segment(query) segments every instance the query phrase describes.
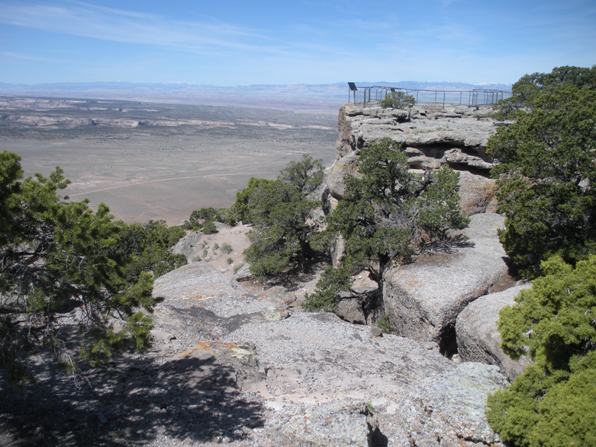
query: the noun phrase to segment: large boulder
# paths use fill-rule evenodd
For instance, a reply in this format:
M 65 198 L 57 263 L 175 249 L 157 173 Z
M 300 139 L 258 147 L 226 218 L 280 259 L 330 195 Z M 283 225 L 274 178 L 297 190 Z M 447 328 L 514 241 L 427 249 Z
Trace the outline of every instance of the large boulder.
M 469 304 L 459 315 L 456 322 L 456 331 L 458 352 L 462 359 L 466 361 L 482 362 L 499 366 L 506 375 L 511 379 L 522 372 L 529 363 L 529 359 L 525 357 L 515 360 L 508 356 L 501 347 L 501 338 L 497 326 L 500 311 L 505 307 L 515 304 L 514 298 L 518 295 L 520 291 L 530 287 L 527 285 L 519 285 L 500 292 L 486 295 Z
M 242 285 L 231 278 L 231 273 L 225 273 L 206 263 L 191 263 L 170 272 L 156 279 L 154 284 L 153 296 L 165 299 L 154 311 L 155 328 L 153 334 L 157 344 L 164 343 L 171 347 L 183 349 L 193 345 L 198 340 L 216 340 L 249 321 L 265 320 L 275 315 L 284 309 L 284 304 L 279 300 L 270 299 L 266 300 L 249 293 Z
M 444 351 L 453 353 L 455 345 L 454 328 L 457 316 L 465 306 L 479 297 L 500 287 L 509 282 L 508 267 L 505 261 L 506 255 L 498 239 L 497 231 L 503 224 L 504 218 L 497 214 L 473 214 L 469 226 L 462 232 L 468 239 L 466 246 L 456 248 L 451 252 L 432 253 L 418 257 L 414 263 L 390 268 L 384 273 L 383 294 L 384 308 L 398 334 L 415 340 L 438 342 Z
M 259 380 L 243 384 L 243 390 L 249 393 L 256 392 L 264 397 L 266 407 L 270 409 L 266 416 L 265 428 L 258 438 L 265 445 L 272 445 L 315 446 L 413 445 L 438 446 L 448 445 L 473 446 L 477 443 L 500 446 L 497 435 L 490 429 L 484 414 L 486 396 L 508 383 L 497 367 L 475 363 L 456 364 L 440 354 L 432 343 L 425 344 L 393 335 L 372 338 L 369 328 L 345 323 L 333 314 L 295 313 L 285 320 L 248 323 L 223 338 L 224 343 L 253 346 L 260 374 L 251 374 Z
M 479 175 L 474 174 L 467 171 L 460 171 L 458 184 L 459 186 L 460 209 L 466 215 L 488 212 L 494 212 L 496 209 L 495 202 L 496 184 L 495 180 Z

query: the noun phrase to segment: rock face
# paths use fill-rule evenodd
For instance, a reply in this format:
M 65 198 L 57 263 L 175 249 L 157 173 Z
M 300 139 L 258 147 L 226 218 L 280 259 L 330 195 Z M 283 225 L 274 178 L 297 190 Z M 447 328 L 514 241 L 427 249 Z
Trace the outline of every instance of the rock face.
M 499 366 L 506 375 L 511 379 L 522 372 L 529 363 L 528 359 L 523 357 L 518 360 L 514 360 L 504 353 L 500 345 L 501 340 L 497 325 L 500 310 L 507 306 L 515 305 L 514 299 L 520 291 L 529 288 L 528 284 L 509 288 L 502 292 L 486 295 L 469 304 L 457 317 L 456 328 L 458 352 L 464 361 L 482 362 Z
M 360 446 L 367 445 L 421 445 L 425 446 L 491 444 L 498 445 L 498 439 L 484 420 L 484 406 L 486 395 L 507 383 L 496 367 L 474 363 L 455 364 L 439 354 L 432 344 L 426 345 L 393 335 L 372 338 L 368 328 L 348 324 L 331 314 L 294 313 L 290 318 L 278 321 L 248 323 L 225 337 L 224 342 L 254 345 L 262 380 L 244 386 L 245 391 L 256 391 L 266 398 L 268 413 L 264 431 L 268 440 L 280 442 L 266 445 Z M 374 435 L 379 443 L 369 443 Z
M 369 273 L 365 270 L 353 276 L 350 290 L 342 293 L 341 299 L 337 304 L 334 313 L 344 320 L 352 323 L 363 324 L 373 324 L 380 317 L 381 301 L 380 293 L 378 284 L 369 277 Z
M 383 138 L 389 138 L 403 145 L 410 169 L 416 170 L 429 169 L 437 169 L 446 164 L 460 171 L 460 186 L 462 201 L 462 210 L 467 214 L 485 212 L 494 194 L 494 181 L 487 178 L 494 162 L 485 154 L 485 147 L 489 137 L 496 130 L 495 121 L 490 117 L 490 108 L 449 107 L 445 110 L 434 109 L 430 106 L 414 107 L 411 111 L 376 107 L 363 108 L 355 105 L 348 105 L 339 110 L 339 135 L 337 145 L 337 159 L 327 173 L 327 185 L 332 198 L 341 199 L 345 193 L 344 176 L 348 174 L 355 174 L 358 152 L 374 141 Z
M 468 237 L 468 246 L 455 249 L 452 253 L 435 253 L 419 257 L 415 263 L 396 267 L 386 271 L 384 276 L 383 299 L 385 310 L 399 335 L 422 341 L 434 341 L 439 343 L 445 352 L 453 351 L 454 337 L 454 327 L 457 316 L 468 303 L 508 282 L 508 268 L 505 262 L 505 253 L 497 238 L 497 230 L 503 225 L 504 217 L 491 213 L 472 215 L 469 227 L 462 232 Z
M 434 109 L 430 106 L 414 107 L 411 111 L 395 109 L 384 109 L 380 107 L 370 107 L 364 108 L 348 104 L 340 109 L 339 121 L 338 158 L 364 147 L 372 141 L 384 138 L 389 138 L 399 143 L 403 143 L 409 150 L 408 156 L 419 158 L 418 162 L 424 158 L 430 159 L 438 159 L 453 165 L 473 168 L 487 171 L 492 165 L 484 150 L 489 137 L 496 129 L 495 122 L 490 116 L 491 108 L 446 107 L 446 110 Z
M 235 282 L 232 272 L 222 272 L 205 262 L 190 264 L 156 279 L 155 294 L 166 298 L 156 309 L 154 336 L 163 349 L 188 359 L 209 359 L 214 368 L 232 370 L 236 379 L 237 399 L 260 409 L 258 419 L 230 433 L 223 429 L 211 440 L 238 446 L 389 446 L 501 445 L 485 420 L 484 407 L 487 395 L 508 383 L 496 366 L 474 363 L 456 364 L 440 354 L 435 343 L 424 343 L 393 335 L 375 336 L 368 326 L 350 324 L 331 313 L 306 313 L 285 307 L 283 295 L 268 289 L 255 289 L 251 282 Z M 356 275 L 353 291 L 364 295 L 373 291 L 375 284 L 364 275 Z M 176 445 L 166 437 L 157 439 L 165 445 Z M 211 445 L 208 441 L 188 445 Z

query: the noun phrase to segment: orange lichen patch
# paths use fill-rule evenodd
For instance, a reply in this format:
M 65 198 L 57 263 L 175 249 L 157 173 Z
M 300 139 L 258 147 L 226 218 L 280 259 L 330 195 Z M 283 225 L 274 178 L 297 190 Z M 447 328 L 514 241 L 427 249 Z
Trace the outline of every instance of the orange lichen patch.
M 406 281 L 406 285 L 411 288 L 420 287 L 421 285 L 420 281 L 417 280 L 417 278 L 411 278 Z
M 238 348 L 238 347 L 237 343 L 229 342 L 227 342 L 222 345 L 227 349 L 233 349 Z
M 196 345 L 186 350 L 178 355 L 182 358 L 186 358 L 193 354 L 194 352 L 201 351 L 205 351 L 212 352 L 212 346 L 210 342 L 206 341 L 199 341 L 199 342 L 195 344 Z

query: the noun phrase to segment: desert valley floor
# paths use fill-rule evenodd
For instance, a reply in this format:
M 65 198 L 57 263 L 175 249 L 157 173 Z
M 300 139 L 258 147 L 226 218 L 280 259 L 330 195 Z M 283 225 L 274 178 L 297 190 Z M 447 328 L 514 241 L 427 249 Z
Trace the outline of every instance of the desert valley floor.
M 179 224 L 196 208 L 209 206 L 226 207 L 232 202 L 236 193 L 252 176 L 273 178 L 289 161 L 308 153 L 328 164 L 335 158 L 336 114 L 317 112 L 295 113 L 281 110 L 161 104 L 124 101 L 27 98 L 0 98 L 0 149 L 19 153 L 27 175 L 39 172 L 47 175 L 55 166 L 61 166 L 72 182 L 65 192 L 72 200 L 90 199 L 92 204 L 107 203 L 116 217 L 129 221 L 142 222 L 151 219 L 164 219 L 170 224 Z

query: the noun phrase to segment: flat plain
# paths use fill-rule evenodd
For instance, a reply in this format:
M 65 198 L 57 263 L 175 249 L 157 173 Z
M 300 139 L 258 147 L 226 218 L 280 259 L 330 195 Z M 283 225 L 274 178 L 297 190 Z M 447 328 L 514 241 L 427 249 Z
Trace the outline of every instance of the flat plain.
M 335 158 L 336 114 L 328 112 L 298 112 L 260 108 L 163 104 L 128 101 L 56 98 L 0 97 L 0 149 L 19 153 L 26 174 L 31 175 L 38 172 L 46 175 L 58 165 L 72 182 L 64 192 L 71 200 L 89 199 L 93 207 L 104 201 L 115 216 L 129 222 L 143 222 L 152 219 L 166 220 L 170 224 L 179 224 L 196 208 L 210 206 L 221 207 L 230 206 L 236 193 L 252 176 L 272 178 L 290 161 L 308 153 L 328 164 Z

